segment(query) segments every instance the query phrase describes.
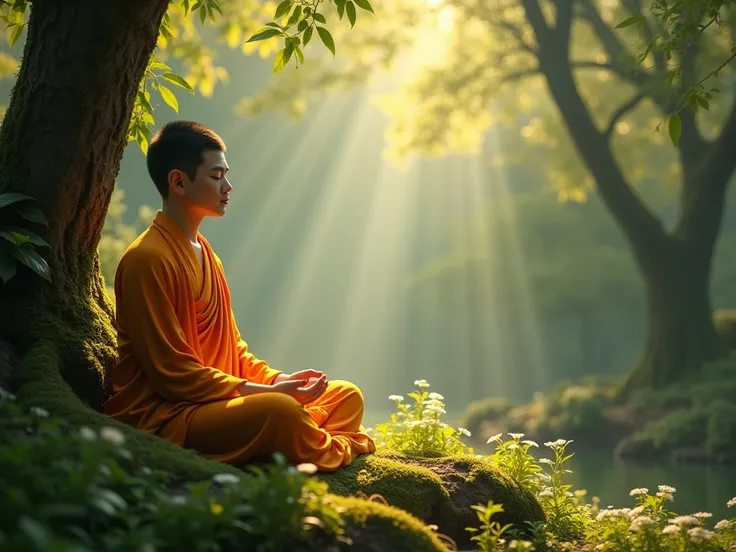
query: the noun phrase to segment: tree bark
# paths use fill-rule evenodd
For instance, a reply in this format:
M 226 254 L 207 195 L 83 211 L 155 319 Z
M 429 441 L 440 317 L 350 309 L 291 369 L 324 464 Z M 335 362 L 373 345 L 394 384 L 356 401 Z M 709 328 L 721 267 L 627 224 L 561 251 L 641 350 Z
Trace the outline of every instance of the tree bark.
M 23 60 L 0 133 L 0 192 L 21 192 L 34 197 L 50 222 L 48 228 L 32 228 L 51 244 L 46 256 L 51 269 L 52 284 L 22 270 L 0 292 L 0 340 L 11 344 L 20 358 L 43 346 L 42 356 L 51 364 L 58 363 L 65 380 L 82 399 L 98 409 L 104 397 L 105 377 L 116 357 L 115 335 L 112 323 L 113 310 L 100 275 L 97 248 L 126 141 L 127 131 L 137 89 L 157 40 L 159 26 L 169 0 L 33 0 Z
M 688 112 L 683 118 L 688 135 L 683 137 L 679 152 L 684 175 L 680 205 L 680 217 L 673 232 L 667 232 L 659 219 L 642 201 L 626 178 L 613 154 L 608 136 L 596 127 L 575 83 L 569 49 L 569 22 L 572 0 L 558 0 L 557 26 L 548 25 L 542 13 L 538 0 L 521 0 L 539 45 L 539 65 L 573 142 L 596 181 L 599 193 L 627 239 L 646 285 L 648 304 L 648 328 L 644 355 L 624 385 L 622 397 L 641 387 L 661 387 L 693 377 L 704 363 L 726 355 L 726 349 L 715 332 L 709 295 L 709 287 L 713 252 L 720 229 L 727 185 L 736 165 L 736 103 L 719 138 L 712 143 L 705 142 L 698 132 L 694 117 Z M 615 55 L 625 50 L 598 16 L 592 3 L 587 3 L 591 20 L 606 48 Z M 666 104 L 668 100 L 656 95 L 653 99 L 659 105 Z M 646 82 L 641 82 L 642 93 L 646 92 Z

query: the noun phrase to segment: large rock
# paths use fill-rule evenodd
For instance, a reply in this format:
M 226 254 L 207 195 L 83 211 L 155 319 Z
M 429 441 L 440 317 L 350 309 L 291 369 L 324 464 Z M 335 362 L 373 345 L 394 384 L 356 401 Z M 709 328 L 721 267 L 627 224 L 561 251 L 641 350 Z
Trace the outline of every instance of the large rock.
M 448 536 L 461 546 L 470 542 L 466 527 L 478 527 L 478 518 L 471 506 L 479 504 L 486 505 L 490 499 L 504 506 L 505 513 L 495 518 L 503 524 L 510 523 L 523 530 L 525 521 L 538 521 L 544 519 L 543 510 L 533 495 L 519 486 L 507 476 L 485 460 L 470 456 L 426 459 L 414 458 L 388 451 L 380 451 L 375 454 L 361 456 L 348 467 L 333 473 L 320 475 L 330 486 L 331 492 L 344 496 L 379 495 L 388 504 L 405 510 L 428 524 L 437 525 L 439 533 Z

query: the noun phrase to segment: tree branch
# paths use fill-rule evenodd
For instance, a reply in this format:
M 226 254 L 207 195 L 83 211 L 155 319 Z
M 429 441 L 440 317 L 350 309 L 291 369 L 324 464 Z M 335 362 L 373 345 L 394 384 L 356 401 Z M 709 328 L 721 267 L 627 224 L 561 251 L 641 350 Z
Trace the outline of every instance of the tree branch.
M 555 2 L 557 14 L 555 26 L 555 35 L 560 42 L 567 44 L 569 49 L 570 34 L 573 12 L 573 0 L 557 0 Z
M 707 155 L 697 171 L 692 174 L 688 183 L 688 195 L 683 200 L 680 214 L 674 232 L 695 248 L 712 248 L 720 230 L 727 188 L 736 167 L 736 108 L 735 99 L 720 136 L 709 145 Z
M 618 76 L 622 79 L 633 83 L 638 87 L 640 92 L 650 98 L 656 103 L 663 113 L 668 113 L 668 99 L 662 94 L 658 94 L 656 89 L 663 86 L 665 75 L 660 71 L 642 71 L 640 66 L 635 57 L 621 42 L 616 36 L 611 28 L 602 18 L 591 0 L 581 0 L 583 9 L 581 16 L 588 21 L 611 60 L 612 65 Z
M 616 125 L 624 115 L 634 108 L 644 99 L 644 95 L 640 94 L 636 94 L 627 102 L 623 104 L 612 114 L 604 134 L 609 141 Z
M 567 48 L 551 35 L 537 0 L 520 0 L 536 36 L 540 53 L 540 70 L 544 73 L 552 96 L 559 109 L 568 131 L 581 157 L 592 174 L 598 186 L 598 191 L 613 216 L 625 234 L 642 269 L 648 272 L 655 269 L 653 263 L 667 237 L 665 230 L 660 220 L 643 202 L 628 183 L 613 155 L 607 136 L 597 129 L 590 113 L 578 90 L 573 76 Z

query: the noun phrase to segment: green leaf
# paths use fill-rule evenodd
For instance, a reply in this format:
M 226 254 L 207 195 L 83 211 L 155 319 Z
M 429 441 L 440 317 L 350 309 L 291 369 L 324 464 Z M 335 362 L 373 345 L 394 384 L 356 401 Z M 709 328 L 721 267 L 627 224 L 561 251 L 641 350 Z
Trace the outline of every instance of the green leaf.
M 9 46 L 12 48 L 21 36 L 23 29 L 23 25 L 15 25 L 12 30 L 10 34 L 9 41 Z
M 351 27 L 354 27 L 356 20 L 356 11 L 355 6 L 352 0 L 348 0 L 346 4 L 346 11 Z
M 303 32 L 309 25 L 308 21 L 305 19 L 304 19 L 299 22 L 297 29 L 299 32 Z
M 185 89 L 191 94 L 194 94 L 194 91 L 190 84 L 183 78 L 180 76 L 170 72 L 168 72 L 161 75 L 162 78 L 175 85 Z
M 697 97 L 697 100 L 699 104 L 703 109 L 708 110 L 709 108 L 709 103 L 706 98 L 702 97 Z
M 303 44 L 306 48 L 306 46 L 311 39 L 312 37 L 313 31 L 313 27 L 311 26 L 309 27 L 308 27 L 304 33 L 303 40 Z
M 637 24 L 643 24 L 646 22 L 646 18 L 642 15 L 638 15 L 627 18 L 615 27 L 617 29 L 628 27 Z
M 302 12 L 302 7 L 298 5 L 297 5 L 294 11 L 289 19 L 287 23 L 287 27 L 289 27 L 297 22 L 301 16 Z
M 374 11 L 369 1 L 370 0 L 354 0 L 354 3 L 358 5 L 361 8 L 372 13 L 374 13 Z
M 156 61 L 156 62 L 152 63 L 151 65 L 151 69 L 158 69 L 166 71 L 171 71 L 170 67 L 164 63 Z
M 30 200 L 35 199 L 30 196 L 23 194 L 11 192 L 9 193 L 0 193 L 0 208 L 25 200 Z
M 13 207 L 19 215 L 28 221 L 46 225 L 47 223 L 46 218 L 42 211 L 37 207 L 33 205 L 25 204 L 16 205 Z
M 304 56 L 302 50 L 298 47 L 300 46 L 295 45 L 294 48 L 294 52 L 296 56 L 300 63 L 304 64 Z
M 14 233 L 22 235 L 27 237 L 29 242 L 35 246 L 40 247 L 50 247 L 48 243 L 42 238 L 36 234 L 27 230 L 23 228 L 11 226 L 7 226 L 0 228 L 0 231 L 4 231 L 10 233 Z
M 26 249 L 16 248 L 10 250 L 10 254 L 23 264 L 48 281 L 51 282 L 50 272 L 50 268 L 46 260 L 42 257 L 33 249 Z
M 269 22 L 265 24 L 267 27 L 271 27 L 279 29 L 282 29 L 281 25 L 275 22 Z
M 341 2 L 337 4 L 337 9 L 339 18 L 341 21 L 344 15 L 345 6 L 345 2 Z
M 276 55 L 274 60 L 273 71 L 272 75 L 280 72 L 284 68 L 285 64 L 284 60 L 284 56 L 286 49 L 281 49 Z
M 269 39 L 275 36 L 278 36 L 282 34 L 280 30 L 272 28 L 267 28 L 257 33 L 247 40 L 246 42 L 252 42 Z
M 326 20 L 324 16 L 322 14 L 315 12 L 313 15 L 314 20 L 321 23 L 326 24 Z
M 319 36 L 323 43 L 331 52 L 334 56 L 336 55 L 334 39 L 330 33 L 326 28 L 317 26 L 317 31 Z
M 166 86 L 160 85 L 159 90 L 163 99 L 172 109 L 178 113 L 179 108 L 177 99 L 173 92 Z
M 287 41 L 285 49 L 284 47 L 283 62 L 284 67 L 287 65 L 290 60 L 294 50 L 294 45 L 292 41 Z
M 11 256 L 4 248 L 0 247 L 0 279 L 4 285 L 6 283 L 15 276 L 17 269 L 17 263 L 14 257 Z
M 278 19 L 282 17 L 288 13 L 291 9 L 293 3 L 292 0 L 283 0 L 278 6 L 276 10 L 274 15 L 274 19 Z
M 673 146 L 677 147 L 682 133 L 682 125 L 681 120 L 678 114 L 673 114 L 669 120 L 669 133 Z
M 199 10 L 199 16 L 201 24 L 204 25 L 205 22 L 207 17 L 207 12 L 206 7 L 202 6 Z

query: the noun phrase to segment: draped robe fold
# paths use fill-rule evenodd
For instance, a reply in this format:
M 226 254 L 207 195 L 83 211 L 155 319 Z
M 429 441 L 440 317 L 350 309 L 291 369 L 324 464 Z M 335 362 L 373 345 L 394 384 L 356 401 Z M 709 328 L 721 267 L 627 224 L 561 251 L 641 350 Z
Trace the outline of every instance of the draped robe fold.
M 131 245 L 121 259 L 115 276 L 116 326 L 118 334 L 119 360 L 113 372 L 113 393 L 103 406 L 107 415 L 181 446 L 194 449 L 204 455 L 223 462 L 238 464 L 280 452 L 292 463 L 312 462 L 322 471 L 331 471 L 349 464 L 357 455 L 375 451 L 375 445 L 362 426 L 363 398 L 359 389 L 348 381 L 331 381 L 324 395 L 306 407 L 284 393 L 268 392 L 242 397 L 237 389 L 246 381 L 270 385 L 280 373 L 252 354 L 237 328 L 222 264 L 204 237 L 197 235 L 203 254 L 203 263 L 199 262 L 187 237 L 171 218 L 159 210 L 150 228 Z

